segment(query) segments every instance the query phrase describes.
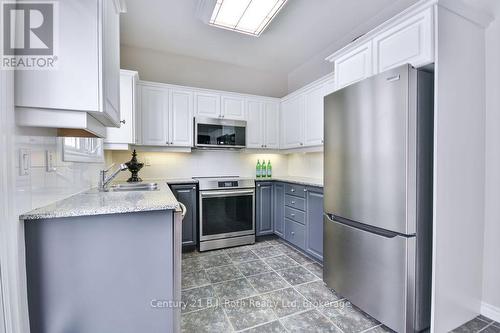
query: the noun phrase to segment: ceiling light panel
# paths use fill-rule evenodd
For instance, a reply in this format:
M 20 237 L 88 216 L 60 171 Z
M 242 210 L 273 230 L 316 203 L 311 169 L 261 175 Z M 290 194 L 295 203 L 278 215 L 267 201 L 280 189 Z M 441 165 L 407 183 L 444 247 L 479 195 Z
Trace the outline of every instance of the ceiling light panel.
M 256 36 L 259 36 L 265 29 L 288 0 L 217 0 L 209 23 L 214 26 Z

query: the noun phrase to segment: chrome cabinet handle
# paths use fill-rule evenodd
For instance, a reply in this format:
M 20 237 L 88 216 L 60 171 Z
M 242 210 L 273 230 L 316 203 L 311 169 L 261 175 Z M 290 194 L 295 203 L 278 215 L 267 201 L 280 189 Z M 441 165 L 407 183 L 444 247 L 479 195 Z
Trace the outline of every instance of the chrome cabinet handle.
M 297 202 L 293 201 L 290 203 L 294 204 Z
M 307 189 L 304 189 L 304 192 L 307 192 Z
M 121 120 L 120 123 L 125 124 L 126 124 L 126 120 L 124 119 L 125 120 Z
M 196 186 L 195 186 L 191 188 L 194 190 L 196 190 Z
M 295 232 L 291 232 L 291 235 L 294 236 L 295 234 Z
M 292 187 L 291 192 L 295 192 L 295 188 L 294 190 Z
M 291 216 L 294 217 L 295 217 L 295 214 L 291 213 Z

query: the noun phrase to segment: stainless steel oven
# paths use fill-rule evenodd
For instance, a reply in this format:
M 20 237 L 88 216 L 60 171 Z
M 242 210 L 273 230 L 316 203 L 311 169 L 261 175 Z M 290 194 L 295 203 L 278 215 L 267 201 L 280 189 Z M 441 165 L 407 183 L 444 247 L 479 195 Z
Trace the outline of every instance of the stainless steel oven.
M 230 149 L 241 149 L 246 147 L 246 121 L 241 121 L 221 119 L 200 117 L 196 117 L 194 123 L 194 136 L 195 147 L 201 149 L 211 149 L 215 148 Z
M 200 191 L 199 198 L 200 206 L 199 219 L 200 241 L 200 251 L 202 251 L 255 243 L 255 183 L 253 179 L 242 179 L 233 177 L 229 178 L 221 177 L 219 178 L 198 178 Z

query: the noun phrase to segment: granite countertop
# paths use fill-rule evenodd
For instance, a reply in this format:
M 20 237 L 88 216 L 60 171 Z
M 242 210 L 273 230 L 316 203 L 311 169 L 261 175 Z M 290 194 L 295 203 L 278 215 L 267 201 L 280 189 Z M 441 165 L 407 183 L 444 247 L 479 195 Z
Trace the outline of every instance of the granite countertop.
M 33 220 L 59 218 L 67 217 L 88 216 L 125 213 L 166 210 L 179 210 L 180 207 L 178 202 L 164 180 L 158 181 L 159 189 L 154 191 L 103 192 L 99 192 L 96 188 L 72 196 L 54 203 L 31 211 L 20 216 L 20 220 Z
M 277 177 L 267 178 L 255 178 L 256 181 L 278 181 L 283 182 L 294 183 L 307 186 L 321 187 L 325 186 L 323 184 L 323 180 L 318 178 L 301 177 L 293 176 L 275 176 Z

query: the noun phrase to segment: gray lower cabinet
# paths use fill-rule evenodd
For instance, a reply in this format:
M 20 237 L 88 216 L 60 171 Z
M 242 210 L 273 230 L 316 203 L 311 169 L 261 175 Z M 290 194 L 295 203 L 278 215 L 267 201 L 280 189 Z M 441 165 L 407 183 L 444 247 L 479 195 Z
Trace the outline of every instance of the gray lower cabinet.
M 273 210 L 273 182 L 257 182 L 256 187 L 256 235 L 258 236 L 269 235 L 274 233 L 274 226 L 273 219 L 274 221 Z
M 197 232 L 198 226 L 197 219 L 198 215 L 197 210 L 197 184 L 183 184 L 179 185 L 177 184 L 175 185 L 171 185 L 170 187 L 173 193 L 177 200 L 185 205 L 187 210 L 186 216 L 184 218 L 182 226 L 182 246 L 193 246 L 197 244 Z
M 318 259 L 323 261 L 323 201 L 324 203 L 323 188 L 308 187 L 306 194 L 306 224 L 305 237 L 305 248 L 306 252 Z
M 279 236 L 283 238 L 285 237 L 284 231 L 285 215 L 285 184 L 281 183 L 274 183 L 274 200 L 273 204 L 274 212 L 274 233 Z
M 311 186 L 307 186 L 291 183 L 256 181 L 256 235 L 259 236 L 274 234 L 284 239 L 302 250 L 311 256 L 321 261 L 323 260 L 323 188 Z

